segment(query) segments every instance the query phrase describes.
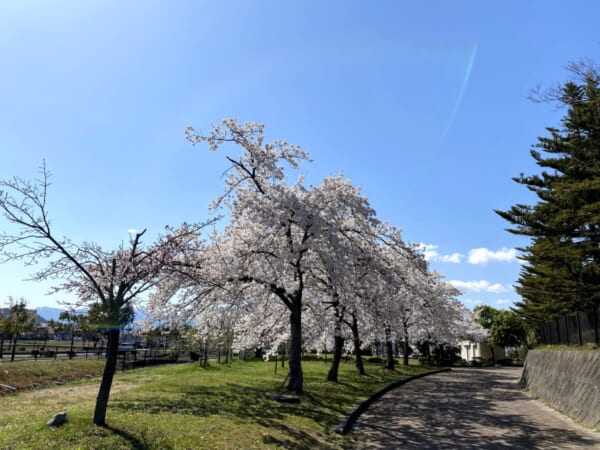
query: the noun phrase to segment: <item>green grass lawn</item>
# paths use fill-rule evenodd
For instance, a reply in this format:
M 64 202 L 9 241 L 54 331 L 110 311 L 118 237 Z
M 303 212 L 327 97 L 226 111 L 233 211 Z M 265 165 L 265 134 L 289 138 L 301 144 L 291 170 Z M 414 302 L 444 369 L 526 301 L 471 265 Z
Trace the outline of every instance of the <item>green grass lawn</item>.
M 299 404 L 283 404 L 264 397 L 267 392 L 279 392 L 287 370 L 279 368 L 275 376 L 273 362 L 250 361 L 234 363 L 230 366 L 203 368 L 196 364 L 165 365 L 116 374 L 107 415 L 108 428 L 93 427 L 91 420 L 99 379 L 74 382 L 66 385 L 26 391 L 0 398 L 0 449 L 205 449 L 300 448 L 338 449 L 348 444 L 350 438 L 337 435 L 333 430 L 357 402 L 381 387 L 400 378 L 428 370 L 420 366 L 399 367 L 393 373 L 374 364 L 367 364 L 368 377 L 357 376 L 353 363 L 341 363 L 339 384 L 324 381 L 329 365 L 319 361 L 303 361 L 306 393 Z M 55 414 L 67 410 L 69 422 L 60 428 L 48 428 L 45 423 Z

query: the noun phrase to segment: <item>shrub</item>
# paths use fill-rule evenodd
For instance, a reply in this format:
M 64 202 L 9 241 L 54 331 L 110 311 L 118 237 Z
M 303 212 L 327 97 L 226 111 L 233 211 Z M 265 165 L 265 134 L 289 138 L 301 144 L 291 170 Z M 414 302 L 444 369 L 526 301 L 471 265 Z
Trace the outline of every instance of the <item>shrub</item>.
M 509 358 L 504 358 L 502 359 L 496 360 L 497 364 L 504 366 L 512 366 L 513 364 L 513 359 Z
M 474 357 L 471 362 L 471 366 L 476 367 L 481 367 L 488 366 L 492 365 L 491 361 L 488 360 L 484 358 L 478 357 Z

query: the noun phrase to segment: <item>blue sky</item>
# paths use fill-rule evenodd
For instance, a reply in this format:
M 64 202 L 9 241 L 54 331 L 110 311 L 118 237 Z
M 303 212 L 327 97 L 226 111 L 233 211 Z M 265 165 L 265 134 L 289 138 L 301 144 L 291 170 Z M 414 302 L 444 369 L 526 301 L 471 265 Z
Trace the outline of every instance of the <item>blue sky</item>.
M 483 2 L 479 1 L 218 1 L 25 1 L 0 3 L 0 177 L 33 177 L 43 158 L 54 175 L 49 207 L 55 230 L 76 240 L 97 241 L 109 249 L 128 239 L 128 228 L 148 228 L 150 236 L 159 233 L 164 225 L 208 218 L 207 204 L 222 191 L 222 173 L 227 167 L 223 154 L 188 145 L 182 132 L 188 124 L 202 131 L 226 116 L 265 123 L 267 138 L 283 138 L 308 150 L 315 161 L 303 169 L 309 182 L 318 183 L 322 177 L 342 171 L 369 197 L 381 218 L 403 228 L 405 241 L 425 243 L 432 266 L 465 292 L 461 298 L 471 307 L 479 303 L 505 308 L 519 298 L 512 288 L 520 270 L 511 250 L 527 242 L 504 231 L 506 224 L 492 212 L 533 198 L 510 177 L 536 170 L 528 151 L 547 126 L 558 125 L 563 112 L 548 104 L 536 104 L 526 99 L 531 88 L 554 85 L 569 78 L 564 68 L 569 61 L 597 57 L 600 41 L 597 25 L 600 4 L 588 1 Z M 47 286 L 21 281 L 31 269 L 14 264 L 0 265 L 0 304 L 10 295 L 26 298 L 31 306 L 54 306 L 63 296 L 44 297 Z

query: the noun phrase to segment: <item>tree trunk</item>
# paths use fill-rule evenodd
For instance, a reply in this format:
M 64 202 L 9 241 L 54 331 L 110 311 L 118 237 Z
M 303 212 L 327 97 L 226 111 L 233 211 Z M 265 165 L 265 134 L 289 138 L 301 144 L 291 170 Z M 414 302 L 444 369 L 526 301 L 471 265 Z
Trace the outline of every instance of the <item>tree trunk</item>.
M 594 323 L 595 339 L 595 343 L 600 346 L 600 307 L 597 307 L 596 310 L 593 310 Z
M 0 358 L 3 358 L 3 353 L 4 337 L 2 336 L 0 336 Z
M 301 307 L 301 302 L 293 302 L 290 317 L 290 339 L 288 363 L 289 365 L 289 376 L 287 389 L 299 393 L 303 393 L 303 374 L 301 364 L 302 336 Z
M 210 350 L 209 346 L 209 342 L 208 337 L 205 341 L 204 351 L 202 365 L 204 366 L 202 367 L 207 367 L 209 364 L 209 350 Z
M 427 361 L 428 361 L 428 365 L 431 365 L 431 355 L 430 342 L 429 339 L 426 343 L 426 348 L 425 346 L 426 351 Z
M 17 333 L 13 334 L 12 342 L 11 357 L 10 361 L 13 362 L 15 358 L 16 349 L 17 343 Z
M 341 360 L 344 342 L 344 338 L 339 334 L 337 329 L 336 334 L 334 338 L 334 346 L 332 362 L 330 369 L 327 376 L 327 381 L 338 382 L 338 377 L 339 367 Z
M 405 337 L 405 339 L 403 343 L 404 344 L 403 349 L 404 354 L 403 355 L 403 364 L 404 366 L 408 366 L 409 364 L 409 346 L 408 341 Z
M 352 319 L 351 328 L 353 336 L 353 341 L 356 360 L 355 364 L 358 371 L 360 375 L 366 375 L 366 372 L 364 368 L 364 363 L 362 358 L 361 349 L 361 344 L 358 325 L 357 321 L 356 314 L 352 314 Z
M 496 360 L 495 356 L 494 345 L 492 344 L 490 344 L 491 355 L 492 357 L 492 361 L 494 365 L 496 364 Z
M 408 344 L 409 337 L 407 329 L 405 324 L 404 332 L 404 336 L 403 359 L 403 365 L 408 367 L 409 363 L 409 342 Z
M 386 340 L 385 344 L 386 352 L 386 364 L 385 369 L 395 370 L 395 363 L 393 351 L 393 347 L 391 337 L 391 331 L 388 326 L 385 330 L 385 334 Z
M 341 360 L 344 342 L 344 338 L 342 336 L 342 327 L 343 313 L 337 302 L 334 307 L 335 312 L 334 341 L 334 347 L 331 367 L 327 376 L 327 381 L 338 382 L 338 377 L 339 367 Z
M 113 379 L 117 364 L 120 331 L 117 329 L 109 331 L 107 349 L 107 355 L 101 383 L 97 398 L 93 419 L 93 423 L 98 426 L 105 426 L 106 411 Z
M 73 355 L 74 341 L 74 331 L 72 327 L 71 332 L 71 338 L 69 355 L 69 359 L 72 359 Z

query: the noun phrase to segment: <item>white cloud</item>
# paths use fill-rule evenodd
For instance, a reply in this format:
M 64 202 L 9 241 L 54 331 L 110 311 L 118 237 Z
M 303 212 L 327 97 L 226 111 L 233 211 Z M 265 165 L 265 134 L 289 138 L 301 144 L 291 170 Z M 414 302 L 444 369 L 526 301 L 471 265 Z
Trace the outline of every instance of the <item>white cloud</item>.
M 438 253 L 434 250 L 439 247 L 438 246 L 433 244 L 429 244 L 420 243 L 416 244 L 416 249 L 422 253 L 426 261 L 430 261 L 433 257 L 434 258 L 438 256 Z
M 499 283 L 494 283 L 496 284 L 491 285 L 486 288 L 487 292 L 496 293 L 500 293 L 507 292 L 509 289 L 505 287 Z
M 517 261 L 517 250 L 515 249 L 503 248 L 497 251 L 493 251 L 486 248 L 477 248 L 469 251 L 467 262 L 476 265 L 485 265 L 491 262 L 510 262 Z
M 512 300 L 504 299 L 500 299 L 495 302 L 499 305 L 508 305 L 513 303 L 513 301 Z
M 128 229 L 128 233 L 131 234 L 136 234 L 137 232 L 137 230 L 133 228 L 129 228 L 131 229 Z
M 416 249 L 422 252 L 426 261 L 431 262 L 454 263 L 460 263 L 464 255 L 458 253 L 454 253 L 447 255 L 442 255 L 435 250 L 440 246 L 433 244 L 428 244 L 420 243 L 416 245 Z
M 499 283 L 491 284 L 488 280 L 470 281 L 450 280 L 449 283 L 456 288 L 462 291 L 473 292 L 482 292 L 499 293 L 506 292 L 509 290 Z
M 482 301 L 477 299 L 462 299 L 462 302 L 466 304 L 468 304 L 477 305 L 482 303 Z
M 442 262 L 456 263 L 460 263 L 463 256 L 462 254 L 458 253 L 454 253 L 450 255 L 443 255 L 440 257 Z

